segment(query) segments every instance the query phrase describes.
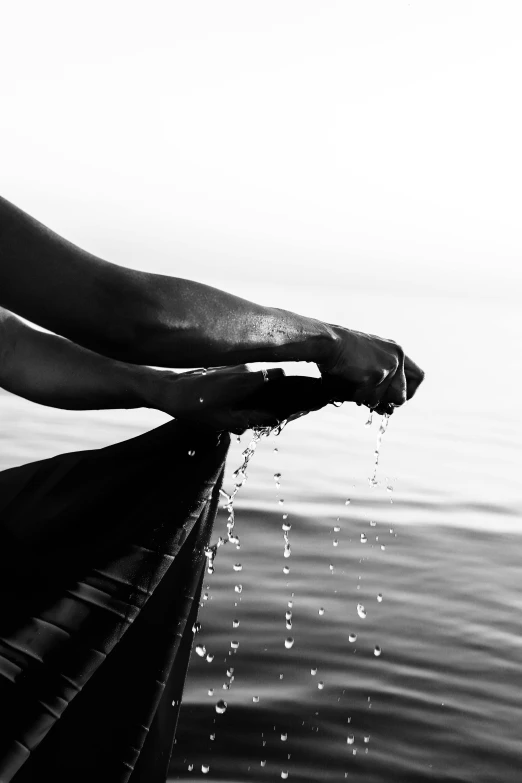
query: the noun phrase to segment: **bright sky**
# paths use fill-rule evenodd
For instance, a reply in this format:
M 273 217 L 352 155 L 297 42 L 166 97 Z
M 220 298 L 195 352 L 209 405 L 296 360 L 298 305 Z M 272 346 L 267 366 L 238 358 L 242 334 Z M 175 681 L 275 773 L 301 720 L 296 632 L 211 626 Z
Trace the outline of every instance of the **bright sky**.
M 497 0 L 169 0 L 92 0 L 88 3 L 22 0 L 3 5 L 0 53 L 0 147 L 1 193 L 77 244 L 119 263 L 223 285 L 235 276 L 275 285 L 298 276 L 310 285 L 405 287 L 409 290 L 509 293 L 520 290 L 522 247 L 522 2 Z

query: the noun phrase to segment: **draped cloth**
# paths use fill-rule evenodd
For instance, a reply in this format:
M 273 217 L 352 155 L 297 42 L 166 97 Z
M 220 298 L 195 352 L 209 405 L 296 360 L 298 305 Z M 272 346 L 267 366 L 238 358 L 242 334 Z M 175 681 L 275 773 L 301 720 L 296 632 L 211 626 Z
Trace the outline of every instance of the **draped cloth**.
M 172 421 L 150 432 L 107 448 L 71 453 L 0 472 L 0 751 L 0 783 L 25 783 L 48 780 L 58 783 L 164 783 L 167 776 L 199 603 L 209 538 L 216 511 L 229 440 L 228 435 L 199 430 Z

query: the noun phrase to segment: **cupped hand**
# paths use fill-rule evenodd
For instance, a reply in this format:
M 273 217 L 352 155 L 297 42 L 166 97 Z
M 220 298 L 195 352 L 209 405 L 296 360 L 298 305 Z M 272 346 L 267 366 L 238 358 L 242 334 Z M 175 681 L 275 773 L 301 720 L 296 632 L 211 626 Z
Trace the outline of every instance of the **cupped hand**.
M 424 373 L 405 353 L 401 346 L 391 340 L 337 326 L 332 326 L 337 339 L 335 352 L 330 361 L 319 366 L 327 393 L 337 401 L 354 401 L 380 413 L 392 413 L 395 407 L 402 405 L 413 396 L 424 377 Z
M 261 372 L 252 372 L 246 365 L 195 370 L 180 374 L 162 373 L 161 395 L 155 406 L 178 419 L 214 429 L 228 431 L 239 434 L 250 428 L 257 427 L 276 427 L 281 421 L 273 411 L 264 409 L 255 399 L 268 382 L 284 377 L 284 370 L 277 368 Z M 253 402 L 248 401 L 254 396 Z

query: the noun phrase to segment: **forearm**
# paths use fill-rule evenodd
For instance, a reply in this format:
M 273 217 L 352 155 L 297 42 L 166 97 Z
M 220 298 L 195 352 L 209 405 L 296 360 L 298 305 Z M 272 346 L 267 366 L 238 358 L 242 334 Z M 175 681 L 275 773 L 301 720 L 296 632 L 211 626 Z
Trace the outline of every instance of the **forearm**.
M 55 335 L 40 332 L 25 324 L 11 314 L 0 309 L 0 387 L 39 404 L 74 410 L 121 408 L 133 408 L 148 405 L 155 382 L 155 376 L 162 373 L 150 368 L 127 364 L 102 356 Z
M 335 335 L 328 325 L 316 320 L 275 308 L 265 307 L 203 284 L 184 279 L 155 275 L 143 275 L 142 287 L 148 299 L 147 314 L 143 320 L 146 324 L 135 343 L 125 346 L 120 355 L 127 360 L 156 365 L 184 367 L 230 365 L 253 362 L 313 361 L 319 363 L 328 361 L 334 349 Z
M 102 354 L 130 362 L 171 367 L 184 367 L 226 365 L 256 361 L 310 361 L 326 364 L 335 350 L 335 334 L 329 326 L 321 322 L 285 311 L 258 305 L 211 287 L 180 278 L 138 272 L 101 260 L 66 241 L 5 200 L 0 199 L 0 305 L 48 329 Z

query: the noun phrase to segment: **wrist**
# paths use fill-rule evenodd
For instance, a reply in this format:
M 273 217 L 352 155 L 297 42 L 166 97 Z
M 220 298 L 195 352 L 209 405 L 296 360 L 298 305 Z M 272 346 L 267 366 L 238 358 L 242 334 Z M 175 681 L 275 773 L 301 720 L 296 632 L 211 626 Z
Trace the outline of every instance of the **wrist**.
M 129 399 L 129 403 L 128 407 L 144 407 L 161 410 L 163 409 L 163 403 L 166 396 L 165 385 L 167 376 L 172 380 L 174 373 L 167 371 L 157 370 L 148 367 L 136 366 L 131 365 L 129 374 L 126 385 L 126 389 Z M 172 386 L 170 386 L 170 395 L 172 398 Z
M 319 365 L 329 365 L 335 363 L 340 350 L 340 337 L 334 326 L 316 319 L 297 315 L 288 311 L 279 310 L 287 324 L 285 329 L 287 336 L 286 343 L 278 348 L 277 361 L 302 361 L 313 362 Z

